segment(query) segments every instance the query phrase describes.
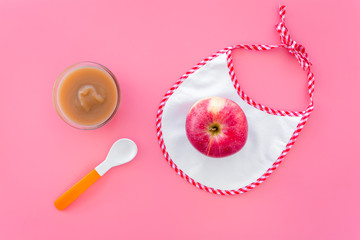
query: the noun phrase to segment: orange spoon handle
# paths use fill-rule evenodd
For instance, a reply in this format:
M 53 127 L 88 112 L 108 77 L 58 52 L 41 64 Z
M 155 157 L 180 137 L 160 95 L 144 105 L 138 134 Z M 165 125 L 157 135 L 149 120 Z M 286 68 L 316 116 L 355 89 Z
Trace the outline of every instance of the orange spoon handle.
M 78 182 L 62 195 L 55 201 L 55 207 L 59 210 L 63 210 L 70 204 L 88 188 L 101 177 L 95 169 L 88 174 Z

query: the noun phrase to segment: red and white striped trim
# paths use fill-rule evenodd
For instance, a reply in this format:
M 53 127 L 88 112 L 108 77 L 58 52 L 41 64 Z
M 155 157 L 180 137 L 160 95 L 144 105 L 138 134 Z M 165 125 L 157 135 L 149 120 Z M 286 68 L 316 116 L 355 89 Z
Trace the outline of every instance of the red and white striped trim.
M 237 91 L 238 95 L 246 102 L 250 105 L 260 110 L 268 113 L 268 114 L 284 116 L 293 116 L 298 117 L 304 115 L 306 111 L 291 111 L 277 110 L 263 105 L 255 101 L 245 94 L 245 93 L 240 87 L 240 85 L 237 79 L 234 71 L 232 54 L 232 50 L 237 48 L 249 50 L 256 50 L 260 51 L 265 50 L 269 50 L 275 48 L 283 46 L 281 45 L 251 45 L 252 47 L 251 49 L 248 45 L 237 45 L 232 47 L 226 52 L 227 58 L 227 65 L 229 70 L 229 74 L 234 86 Z M 312 98 L 314 86 L 314 78 L 312 73 L 308 71 L 308 84 L 310 100 L 310 105 L 313 101 Z
M 220 195 L 232 195 L 244 193 L 254 188 L 259 185 L 268 178 L 273 171 L 279 166 L 283 159 L 290 150 L 313 110 L 314 76 L 310 69 L 311 64 L 305 51 L 305 48 L 291 39 L 288 30 L 285 25 L 285 6 L 280 6 L 280 13 L 281 21 L 277 26 L 277 30 L 280 34 L 281 45 L 237 45 L 223 49 L 212 55 L 206 58 L 183 75 L 170 89 L 161 100 L 156 119 L 156 127 L 159 144 L 165 158 L 171 167 L 184 179 L 194 186 L 208 192 Z M 173 162 L 168 153 L 163 139 L 161 125 L 163 109 L 168 99 L 180 85 L 183 81 L 200 68 L 213 59 L 225 53 L 227 56 L 227 64 L 232 82 L 240 97 L 249 104 L 256 108 L 269 114 L 284 116 L 291 116 L 302 117 L 297 127 L 282 153 L 269 169 L 260 177 L 254 182 L 242 188 L 234 190 L 224 190 L 208 187 L 194 180 L 187 175 Z M 273 109 L 256 102 L 246 95 L 241 89 L 234 72 L 231 50 L 237 48 L 249 50 L 254 50 L 258 51 L 269 50 L 278 47 L 283 47 L 288 49 L 289 53 L 296 57 L 304 71 L 307 72 L 310 103 L 306 110 L 301 112 L 293 111 L 286 111 Z

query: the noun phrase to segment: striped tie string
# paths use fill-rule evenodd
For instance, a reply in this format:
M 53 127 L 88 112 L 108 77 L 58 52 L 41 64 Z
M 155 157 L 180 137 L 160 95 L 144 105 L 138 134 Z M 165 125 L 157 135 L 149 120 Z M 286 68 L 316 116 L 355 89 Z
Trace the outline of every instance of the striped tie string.
M 282 43 L 282 46 L 286 48 L 293 56 L 295 56 L 298 61 L 303 69 L 304 70 L 308 70 L 312 64 L 311 63 L 309 59 L 308 55 L 305 51 L 305 47 L 298 43 L 292 39 L 287 28 L 285 24 L 285 18 L 286 8 L 283 4 L 283 6 L 281 6 L 280 5 L 279 14 L 281 18 L 281 22 L 276 26 L 276 30 L 278 31 L 280 35 L 280 39 Z

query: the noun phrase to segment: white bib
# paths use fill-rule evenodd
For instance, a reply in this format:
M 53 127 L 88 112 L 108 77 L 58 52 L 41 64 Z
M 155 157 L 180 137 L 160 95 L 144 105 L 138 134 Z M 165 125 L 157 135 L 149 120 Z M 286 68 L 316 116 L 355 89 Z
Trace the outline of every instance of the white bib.
M 167 92 L 160 105 L 157 117 L 157 132 L 160 145 L 166 159 L 174 170 L 187 181 L 199 188 L 217 194 L 225 195 L 242 193 L 254 188 L 266 179 L 277 167 L 290 149 L 313 109 L 313 100 L 314 78 L 310 70 L 310 63 L 303 47 L 292 40 L 284 23 L 285 8 L 283 5 L 280 9 L 281 22 L 278 26 L 282 43 L 281 45 L 238 45 L 226 48 L 205 59 L 188 72 Z M 252 50 L 268 50 L 277 47 L 285 47 L 298 59 L 304 70 L 308 72 L 310 104 L 306 110 L 301 112 L 275 110 L 255 102 L 242 91 L 234 73 L 231 51 L 236 48 Z M 211 158 L 201 153 L 192 146 L 187 137 L 185 127 L 186 117 L 192 105 L 200 99 L 213 96 L 217 96 L 233 100 L 241 107 L 246 116 L 248 124 L 248 137 L 245 146 L 238 152 L 230 156 L 222 158 Z

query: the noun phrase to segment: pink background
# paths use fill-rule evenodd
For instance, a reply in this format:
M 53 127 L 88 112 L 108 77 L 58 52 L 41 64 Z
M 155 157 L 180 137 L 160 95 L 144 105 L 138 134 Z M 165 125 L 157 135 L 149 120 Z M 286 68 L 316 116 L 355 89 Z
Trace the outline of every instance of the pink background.
M 123 239 L 359 239 L 360 192 L 357 183 L 360 164 L 358 153 L 360 70 L 359 66 L 360 36 L 358 29 L 360 1 L 279 1 L 275 0 L 251 1 L 228 0 L 216 1 L 127 1 L 55 1 L 1 0 L 0 5 L 0 108 L 0 155 L 1 162 L 0 187 L 0 239 Z M 255 189 L 245 194 L 227 197 L 210 194 L 195 188 L 175 174 L 165 161 L 158 145 L 155 130 L 155 117 L 159 102 L 165 93 L 182 74 L 205 57 L 226 46 L 243 43 L 280 43 L 274 27 L 279 21 L 278 4 L 287 4 L 287 25 L 294 39 L 305 46 L 314 65 L 312 69 L 316 77 L 315 110 L 293 148 L 280 166 L 268 180 Z M 122 91 L 122 102 L 116 117 L 107 125 L 97 130 L 83 131 L 71 128 L 58 117 L 52 103 L 52 87 L 59 73 L 69 65 L 84 60 L 99 62 L 110 68 L 118 78 Z M 302 110 L 307 106 L 306 79 L 296 60 L 281 49 L 265 53 L 236 51 L 234 63 L 239 80 L 247 94 L 256 100 L 271 107 L 290 110 Z M 132 138 L 138 145 L 139 152 L 134 161 L 110 171 L 64 211 L 60 212 L 53 205 L 54 200 L 104 159 L 112 143 L 122 137 Z

